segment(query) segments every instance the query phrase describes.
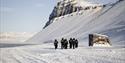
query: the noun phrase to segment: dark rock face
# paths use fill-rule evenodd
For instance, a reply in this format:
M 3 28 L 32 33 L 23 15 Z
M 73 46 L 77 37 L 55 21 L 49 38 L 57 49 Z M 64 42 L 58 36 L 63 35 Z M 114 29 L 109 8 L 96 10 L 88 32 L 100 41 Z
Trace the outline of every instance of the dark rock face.
M 89 46 L 94 46 L 94 44 L 99 45 L 101 45 L 110 46 L 111 44 L 109 39 L 108 36 L 99 34 L 89 34 Z
M 82 10 L 84 8 L 77 6 L 79 7 L 75 6 L 75 4 L 71 2 L 64 3 L 66 2 L 59 2 L 58 1 L 57 6 L 55 6 L 51 14 L 50 15 L 49 20 L 53 19 L 53 18 L 62 16 L 68 14 L 78 11 Z

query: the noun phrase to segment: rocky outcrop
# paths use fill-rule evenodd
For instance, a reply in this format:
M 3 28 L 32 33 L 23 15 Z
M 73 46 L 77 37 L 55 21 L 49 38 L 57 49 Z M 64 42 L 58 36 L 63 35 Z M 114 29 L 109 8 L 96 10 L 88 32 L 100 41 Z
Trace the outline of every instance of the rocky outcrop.
M 75 0 L 69 1 L 66 0 L 58 2 L 56 6 L 54 8 L 52 12 L 49 17 L 49 20 L 46 24 L 44 28 L 50 24 L 51 22 L 52 24 L 51 19 L 52 21 L 55 17 L 59 17 L 64 15 L 69 14 L 78 10 L 83 9 L 81 8 L 80 8 L 73 6 L 77 3 L 73 3 L 74 1 Z
M 50 15 L 49 20 L 51 20 L 56 17 L 59 17 L 64 15 L 69 14 L 73 12 L 74 12 L 84 9 L 81 7 L 77 7 L 74 5 L 78 3 L 74 3 L 74 1 L 65 2 L 67 1 L 60 1 L 62 2 L 58 2 L 57 5 L 58 6 L 55 6 L 51 14 Z

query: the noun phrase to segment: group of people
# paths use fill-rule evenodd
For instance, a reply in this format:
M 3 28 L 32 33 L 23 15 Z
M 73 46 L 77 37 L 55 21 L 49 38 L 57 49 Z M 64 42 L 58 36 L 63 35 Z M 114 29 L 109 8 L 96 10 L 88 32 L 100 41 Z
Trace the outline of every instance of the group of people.
M 69 45 L 70 50 L 71 49 L 73 48 L 74 49 L 78 47 L 78 40 L 74 38 L 70 38 L 69 41 L 66 39 L 62 38 L 60 42 L 61 42 L 61 49 L 67 49 Z M 55 49 L 59 48 L 58 47 L 58 42 L 56 38 L 54 42 Z

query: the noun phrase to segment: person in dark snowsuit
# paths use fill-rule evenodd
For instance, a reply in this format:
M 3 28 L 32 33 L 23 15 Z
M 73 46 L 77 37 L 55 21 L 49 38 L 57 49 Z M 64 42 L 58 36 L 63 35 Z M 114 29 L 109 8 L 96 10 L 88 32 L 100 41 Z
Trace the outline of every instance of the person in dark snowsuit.
M 65 48 L 64 47 L 64 38 L 62 38 L 61 41 L 61 49 Z
M 55 49 L 59 48 L 58 47 L 58 42 L 56 38 L 54 42 Z
M 72 42 L 72 46 L 74 50 L 75 48 L 76 41 L 75 38 L 73 38 Z
M 72 40 L 73 42 L 72 38 L 70 38 L 69 43 L 69 47 L 71 50 L 72 46 Z
M 75 47 L 78 48 L 78 40 L 76 38 L 75 43 Z
M 66 38 L 64 41 L 64 47 L 66 50 L 68 46 L 68 42 Z

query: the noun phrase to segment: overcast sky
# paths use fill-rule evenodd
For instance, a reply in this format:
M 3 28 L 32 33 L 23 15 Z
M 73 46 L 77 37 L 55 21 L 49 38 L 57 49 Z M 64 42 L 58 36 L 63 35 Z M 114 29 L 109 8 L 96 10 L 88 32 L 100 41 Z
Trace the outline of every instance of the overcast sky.
M 37 32 L 41 30 L 42 30 L 43 27 L 48 20 L 49 16 L 52 11 L 54 6 L 56 5 L 56 1 L 59 1 L 57 0 L 0 0 L 0 32 Z M 101 2 L 116 1 L 114 0 L 85 0 L 88 1 L 93 1 L 98 2 L 96 3 L 103 1 Z
M 41 30 L 42 30 L 43 27 L 48 20 L 49 15 L 52 11 L 53 7 L 54 7 L 56 2 L 53 0 L 0 0 L 0 32 L 37 32 Z

